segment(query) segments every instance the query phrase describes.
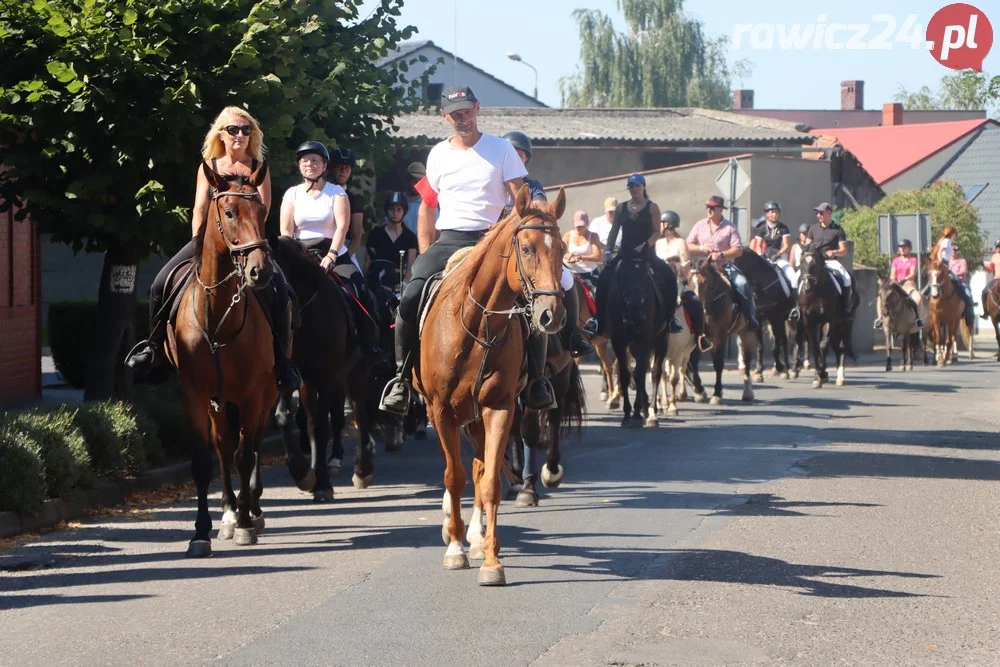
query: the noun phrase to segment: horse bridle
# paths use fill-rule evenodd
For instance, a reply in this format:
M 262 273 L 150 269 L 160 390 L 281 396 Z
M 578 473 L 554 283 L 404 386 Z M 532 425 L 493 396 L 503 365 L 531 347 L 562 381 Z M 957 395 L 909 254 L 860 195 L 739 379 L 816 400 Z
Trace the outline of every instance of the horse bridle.
M 225 197 L 238 197 L 246 199 L 260 199 L 259 194 L 256 190 L 252 192 L 235 192 L 225 190 L 213 194 L 212 201 L 216 203 L 217 211 L 217 228 L 223 240 L 226 244 L 232 256 L 235 268 L 234 275 L 243 277 L 246 262 L 250 253 L 258 249 L 267 248 L 267 239 L 260 239 L 246 243 L 240 243 L 238 238 L 234 243 L 227 237 L 222 224 L 223 210 L 220 200 Z M 242 257 L 242 263 L 237 259 Z M 230 275 L 224 280 L 229 280 Z
M 518 241 L 518 235 L 523 231 L 540 231 L 546 234 L 553 234 L 558 240 L 560 228 L 556 225 L 531 224 L 521 226 L 516 230 L 512 238 L 512 243 L 515 249 L 515 255 L 518 275 L 523 295 L 528 299 L 528 313 L 530 314 L 535 298 L 539 296 L 553 296 L 562 297 L 562 289 L 548 290 L 540 290 L 535 288 L 531 278 L 525 273 L 523 256 Z

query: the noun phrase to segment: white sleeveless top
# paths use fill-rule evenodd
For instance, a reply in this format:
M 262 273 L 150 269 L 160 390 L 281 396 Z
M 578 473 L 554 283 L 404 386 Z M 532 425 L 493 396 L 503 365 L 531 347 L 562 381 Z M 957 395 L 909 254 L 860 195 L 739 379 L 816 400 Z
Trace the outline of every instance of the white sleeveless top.
M 667 262 L 672 259 L 680 260 L 680 254 L 677 248 L 679 244 L 675 241 L 684 241 L 681 238 L 668 240 L 662 238 L 657 240 L 654 250 L 656 254 L 662 261 Z
M 582 274 L 590 273 L 600 266 L 602 262 L 596 261 L 590 261 L 581 260 L 571 263 L 566 262 L 565 265 L 571 272 Z M 581 244 L 568 244 L 567 249 L 567 254 L 585 255 L 591 251 L 592 243 L 589 235 L 593 232 L 588 232 L 587 241 Z
M 341 186 L 327 182 L 321 191 L 306 193 L 306 184 L 300 184 L 288 189 L 284 194 L 283 201 L 292 203 L 295 229 L 294 237 L 301 240 L 332 239 L 336 228 L 334 216 L 334 201 L 336 197 L 347 196 L 345 191 Z M 347 252 L 346 242 L 338 251 L 338 256 Z

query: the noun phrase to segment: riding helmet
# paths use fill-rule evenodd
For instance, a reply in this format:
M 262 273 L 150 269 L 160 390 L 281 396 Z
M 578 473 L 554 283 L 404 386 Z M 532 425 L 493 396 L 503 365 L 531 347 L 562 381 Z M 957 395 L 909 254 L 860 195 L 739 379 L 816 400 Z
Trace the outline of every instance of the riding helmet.
M 999 239 L 995 241 L 995 243 L 994 247 L 1000 247 L 1000 239 Z
M 335 166 L 344 165 L 355 167 L 355 159 L 351 150 L 345 147 L 335 147 L 332 151 L 330 163 Z
M 774 200 L 770 200 L 765 203 L 764 208 L 764 212 L 772 210 L 776 210 L 781 211 L 780 203 Z
M 660 216 L 661 223 L 667 223 L 668 229 L 676 229 L 680 223 L 680 216 L 674 210 L 666 210 Z
M 525 152 L 528 157 L 530 158 L 532 154 L 532 144 L 530 138 L 525 134 L 519 131 L 512 131 L 503 135 L 503 139 L 507 140 L 515 149 L 519 149 Z
M 809 229 L 810 229 L 810 225 L 806 223 L 804 223 L 799 226 L 798 230 L 800 234 L 803 233 L 808 233 Z
M 404 216 L 408 213 L 409 205 L 407 198 L 402 192 L 390 192 L 386 197 L 383 208 L 386 215 L 388 218 L 388 210 L 390 206 L 397 205 L 402 207 Z
M 308 154 L 315 154 L 321 157 L 329 164 L 330 158 L 328 150 L 324 144 L 320 142 L 311 140 L 305 142 L 298 147 L 295 154 L 297 160 Z

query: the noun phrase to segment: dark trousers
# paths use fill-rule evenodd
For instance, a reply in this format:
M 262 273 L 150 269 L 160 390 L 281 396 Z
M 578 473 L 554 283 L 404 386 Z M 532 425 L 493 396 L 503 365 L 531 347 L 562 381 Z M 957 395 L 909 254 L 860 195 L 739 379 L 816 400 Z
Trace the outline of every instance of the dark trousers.
M 402 295 L 399 310 L 399 317 L 408 322 L 416 324 L 421 296 L 426 281 L 432 276 L 444 270 L 450 257 L 458 250 L 473 246 L 484 236 L 485 232 L 473 232 L 446 230 L 441 232 L 438 240 L 416 258 L 411 273 L 411 278 Z
M 159 313 L 163 308 L 165 286 L 171 272 L 181 265 L 194 259 L 196 239 L 192 238 L 189 242 L 182 247 L 161 269 L 155 277 L 150 288 L 149 299 L 149 317 L 150 331 L 154 332 L 156 324 L 166 317 L 168 313 Z

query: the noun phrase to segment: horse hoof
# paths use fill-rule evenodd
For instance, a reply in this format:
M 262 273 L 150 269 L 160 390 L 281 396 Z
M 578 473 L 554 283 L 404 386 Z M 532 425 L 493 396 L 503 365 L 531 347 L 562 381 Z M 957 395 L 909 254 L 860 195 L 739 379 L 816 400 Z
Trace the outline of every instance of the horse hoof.
M 208 540 L 192 540 L 189 544 L 186 554 L 186 558 L 206 558 L 212 556 L 212 551 L 211 542 Z
M 374 473 L 370 473 L 369 475 L 362 477 L 355 473 L 352 478 L 352 483 L 356 489 L 365 489 L 372 485 Z
M 758 373 L 753 375 L 753 381 L 760 383 L 764 383 L 764 375 L 760 373 Z
M 615 410 L 619 409 L 621 405 L 619 399 L 612 399 L 608 404 L 608 409 L 611 410 Z
M 800 374 L 798 373 L 800 372 L 796 371 L 791 373 L 791 379 L 796 380 L 794 379 L 798 379 Z
M 669 406 L 665 412 L 667 416 L 677 416 L 678 414 L 678 409 L 673 406 Z
M 483 560 L 485 557 L 485 555 L 482 544 L 470 544 L 468 555 L 469 560 Z
M 235 544 L 239 546 L 249 546 L 257 544 L 258 541 L 257 536 L 253 529 L 241 528 L 236 528 L 233 537 Z
M 837 378 L 836 382 L 836 386 L 844 386 L 845 384 L 845 379 L 843 378 Z
M 454 555 L 446 555 L 444 558 L 443 567 L 447 570 L 462 570 L 470 568 L 469 560 L 465 553 Z
M 499 565 L 492 567 L 486 567 L 485 565 L 480 568 L 478 579 L 479 586 L 502 586 L 506 585 L 506 581 L 503 567 Z
M 649 416 L 645 421 L 645 426 L 650 427 L 658 427 L 659 423 L 657 417 Z
M 400 451 L 403 447 L 403 443 L 391 440 L 386 442 L 385 449 L 386 452 L 396 452 Z
M 946 364 L 942 361 L 940 361 L 935 365 L 939 368 L 943 368 L 945 365 Z
M 265 528 L 265 520 L 263 516 L 258 516 L 251 519 L 252 524 L 255 534 L 259 535 L 262 534 Z
M 323 504 L 332 503 L 334 500 L 334 493 L 333 489 L 323 489 L 314 491 L 313 498 L 313 502 Z
M 220 525 L 217 537 L 220 540 L 228 540 L 233 539 L 235 530 L 235 523 L 224 523 Z
M 790 373 L 786 371 L 782 374 L 782 378 L 786 380 L 792 379 Z
M 511 501 L 516 500 L 524 485 L 519 484 L 515 484 L 510 486 L 506 495 L 506 500 Z
M 608 394 L 606 391 L 602 391 L 599 395 L 599 400 L 602 401 L 607 401 L 608 399 Z
M 315 481 L 316 479 L 315 470 L 309 469 L 304 476 L 296 481 L 296 485 L 298 489 L 304 492 L 311 492 L 315 487 Z
M 752 402 L 754 399 L 754 395 L 752 391 L 746 391 L 748 392 L 744 392 L 741 398 L 742 402 Z
M 549 469 L 548 464 L 542 466 L 541 473 L 541 480 L 546 488 L 554 489 L 560 485 L 564 478 L 564 470 L 561 464 L 557 464 L 557 469 L 555 473 L 552 473 Z
M 707 402 L 707 398 L 706 394 L 702 393 L 696 393 L 694 397 L 694 402 L 699 404 L 703 404 Z
M 537 507 L 539 502 L 539 498 L 536 492 L 532 490 L 523 490 L 517 494 L 515 501 L 515 507 L 522 508 Z
M 709 402 L 710 405 L 714 406 L 718 406 L 723 404 L 723 400 L 721 397 L 717 396 L 713 396 Z
M 812 387 L 815 389 L 821 388 L 823 384 L 821 380 L 817 379 L 812 382 Z
M 328 463 L 329 469 L 329 474 L 332 476 L 338 476 L 341 472 L 342 463 L 340 458 L 331 458 Z

